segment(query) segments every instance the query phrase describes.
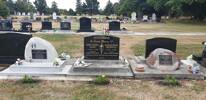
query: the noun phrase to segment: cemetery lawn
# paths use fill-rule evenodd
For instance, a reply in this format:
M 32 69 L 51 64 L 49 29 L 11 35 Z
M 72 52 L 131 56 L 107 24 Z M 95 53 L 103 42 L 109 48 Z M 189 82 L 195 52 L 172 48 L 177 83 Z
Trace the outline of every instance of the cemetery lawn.
M 165 23 L 142 23 L 130 24 L 132 23 L 123 24 L 121 25 L 122 29 L 123 27 L 129 30 L 129 31 L 138 32 L 178 32 L 201 32 L 206 33 L 206 23 L 190 23 L 178 22 L 180 23 L 174 22 L 167 22 Z M 97 31 L 101 31 L 105 28 L 108 28 L 108 24 L 106 23 L 92 23 L 92 28 L 93 28 Z M 41 22 L 33 22 L 33 30 L 40 30 L 41 28 Z M 75 31 L 79 29 L 79 23 L 77 22 L 72 22 L 71 25 L 72 30 Z M 53 28 L 55 29 L 59 29 L 60 25 L 61 24 L 57 22 L 53 22 Z M 20 27 L 20 23 L 18 22 L 14 22 L 14 25 L 13 25 L 15 29 L 19 29 Z
M 205 100 L 206 94 L 206 81 L 200 80 L 194 81 L 183 80 L 179 82 L 181 82 L 181 86 L 172 87 L 170 86 L 163 86 L 158 83 L 158 80 L 140 80 L 118 79 L 111 79 L 110 78 L 111 82 L 109 85 L 104 86 L 96 85 L 86 82 L 82 82 L 60 81 L 41 81 L 38 83 L 28 84 L 24 84 L 18 81 L 0 81 L 0 99 L 3 100 L 43 100 L 41 99 L 48 100 Z

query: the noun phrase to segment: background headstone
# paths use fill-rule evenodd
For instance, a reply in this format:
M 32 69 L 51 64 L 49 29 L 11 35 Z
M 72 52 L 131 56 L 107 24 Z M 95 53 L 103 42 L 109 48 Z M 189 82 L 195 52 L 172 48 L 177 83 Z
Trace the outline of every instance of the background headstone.
M 154 12 L 152 15 L 152 21 L 156 22 L 154 21 L 158 20 L 156 18 L 156 14 Z
M 23 11 L 22 16 L 25 16 L 27 14 L 24 12 Z
M 91 19 L 86 17 L 82 17 L 81 19 L 80 17 L 80 30 L 79 28 L 78 32 L 94 32 L 94 30 L 92 30 L 91 23 Z
M 89 36 L 84 38 L 84 58 L 90 60 L 119 60 L 119 43 L 120 39 L 117 37 L 111 36 L 99 35 L 95 35 L 93 36 Z
M 146 40 L 146 49 L 145 58 L 147 58 L 150 54 L 151 52 L 158 48 L 161 48 L 171 50 L 172 52 L 176 52 L 176 48 L 177 40 L 169 38 L 152 38 L 154 39 L 150 39 Z
M 48 21 L 43 21 L 42 24 L 42 30 L 52 30 L 52 22 Z
M 136 21 L 137 14 L 135 13 L 137 12 L 133 12 L 131 15 L 131 19 L 132 21 Z
M 121 23 L 118 21 L 112 21 L 110 22 L 109 23 L 109 30 L 114 31 L 120 31 L 121 30 L 120 27 Z
M 53 20 L 57 20 L 57 16 L 56 12 L 53 12 L 52 16 Z
M 71 30 L 71 23 L 69 22 L 63 21 L 65 22 L 61 22 L 60 25 L 61 30 Z
M 13 28 L 12 21 L 10 20 L 0 20 L 0 31 L 11 31 Z
M 17 59 L 17 58 L 24 59 L 24 55 L 25 47 L 27 43 L 32 36 L 33 35 L 28 34 L 14 33 L 1 33 L 0 36 L 0 64 L 14 64 Z
M 33 15 L 33 20 L 36 20 L 37 16 L 37 14 L 35 12 Z
M 31 32 L 32 30 L 32 23 L 28 21 L 23 21 L 25 22 L 21 22 L 21 31 L 24 32 Z
M 146 15 L 143 16 L 143 21 L 147 22 L 148 20 L 148 16 Z

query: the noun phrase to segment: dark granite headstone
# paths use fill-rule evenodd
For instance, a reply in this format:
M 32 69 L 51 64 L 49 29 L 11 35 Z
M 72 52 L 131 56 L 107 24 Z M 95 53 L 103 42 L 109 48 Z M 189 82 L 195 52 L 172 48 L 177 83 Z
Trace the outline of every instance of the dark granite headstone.
M 110 22 L 109 23 L 109 30 L 112 31 L 120 31 L 121 30 L 120 27 L 120 22 L 118 21 L 112 21 Z
M 42 24 L 42 30 L 52 30 L 52 22 L 47 21 L 43 21 Z
M 61 30 L 71 30 L 71 23 L 69 22 L 61 22 L 60 25 Z
M 177 40 L 169 38 L 152 38 L 154 39 L 150 39 L 146 40 L 146 51 L 145 58 L 147 58 L 150 54 L 151 52 L 158 48 L 161 48 L 170 50 L 174 52 L 176 52 L 176 48 Z
M 14 62 L 18 59 L 16 58 L 24 59 L 24 57 L 25 47 L 27 43 L 32 36 L 33 35 L 28 34 L 14 33 L 1 33 L 0 36 L 0 64 L 11 64 L 16 63 Z
M 80 17 L 80 30 L 79 28 L 78 32 L 94 32 L 94 30 L 92 30 L 91 23 L 91 19 L 86 17 L 82 17 L 81 19 Z
M 13 27 L 12 22 L 11 20 L 0 20 L 0 31 L 11 31 Z
M 99 35 L 95 35 L 93 36 L 89 36 L 84 38 L 84 59 L 93 60 L 119 60 L 119 38 L 117 37 L 111 36 Z
M 24 32 L 31 32 L 32 30 L 32 23 L 30 22 L 21 22 L 21 31 Z

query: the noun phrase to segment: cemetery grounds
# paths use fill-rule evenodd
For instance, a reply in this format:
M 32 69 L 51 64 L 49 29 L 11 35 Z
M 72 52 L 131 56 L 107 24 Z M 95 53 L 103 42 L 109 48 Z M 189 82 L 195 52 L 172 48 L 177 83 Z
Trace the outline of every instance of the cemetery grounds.
M 169 86 L 163 86 L 158 83 L 159 80 L 144 80 L 124 79 L 120 79 L 112 78 L 110 84 L 105 86 L 101 86 L 92 84 L 88 82 L 61 81 L 41 81 L 37 83 L 29 84 L 24 84 L 18 81 L 7 81 L 9 80 L 0 81 L 0 100 L 39 100 L 43 99 L 50 100 L 60 100 L 64 99 L 73 100 L 166 100 L 164 99 L 173 100 L 205 100 L 206 96 L 206 81 L 202 80 L 180 80 L 182 86 L 177 86 L 173 87 Z M 184 35 L 177 35 L 174 34 L 166 36 L 149 35 L 143 36 L 120 36 L 120 54 L 129 58 L 135 55 L 144 55 L 145 40 L 154 37 L 168 37 L 177 39 L 178 42 L 177 47 L 177 53 L 180 58 L 184 59 L 191 54 L 197 54 L 202 52 L 202 47 L 201 42 L 206 40 L 206 35 L 194 35 L 190 36 Z M 36 34 L 33 36 L 37 36 L 47 40 L 53 44 L 57 48 L 58 53 L 65 52 L 69 54 L 73 57 L 81 57 L 83 54 L 83 35 L 44 35 Z M 151 32 L 155 31 L 166 32 L 201 32 L 206 33 L 206 25 L 204 24 L 199 25 L 185 24 L 178 24 L 171 23 L 167 24 L 124 24 L 129 30 L 139 32 Z M 98 30 L 102 30 L 104 26 L 93 24 Z M 74 24 L 75 29 L 77 29 L 77 24 Z

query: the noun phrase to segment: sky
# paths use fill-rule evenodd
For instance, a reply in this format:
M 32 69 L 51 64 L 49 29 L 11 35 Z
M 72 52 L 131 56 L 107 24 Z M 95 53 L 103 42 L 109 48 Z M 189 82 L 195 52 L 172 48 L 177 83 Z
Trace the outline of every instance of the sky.
M 51 7 L 51 3 L 54 1 L 57 2 L 58 6 L 58 8 L 64 9 L 68 9 L 67 10 L 71 8 L 75 10 L 76 6 L 76 0 L 45 0 L 47 1 L 47 5 L 50 7 Z M 108 0 L 98 0 L 100 3 L 100 8 L 103 9 L 104 9 L 108 1 Z M 118 0 L 110 0 L 110 1 L 114 3 L 120 1 Z M 29 0 L 30 2 L 34 2 L 36 0 Z M 82 0 L 83 3 L 85 0 Z

